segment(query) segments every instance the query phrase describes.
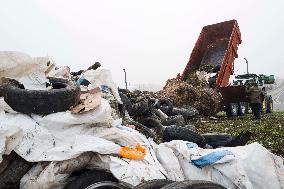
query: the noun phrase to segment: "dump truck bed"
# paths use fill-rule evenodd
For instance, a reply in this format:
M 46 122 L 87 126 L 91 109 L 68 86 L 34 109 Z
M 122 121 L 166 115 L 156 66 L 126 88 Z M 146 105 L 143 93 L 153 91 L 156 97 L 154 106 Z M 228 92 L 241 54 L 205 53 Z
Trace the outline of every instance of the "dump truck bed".
M 188 63 L 183 72 L 180 78 L 185 82 L 188 78 L 189 74 L 198 70 L 204 70 L 208 72 L 213 72 L 213 70 L 217 68 L 218 70 L 216 77 L 216 85 L 220 87 L 228 86 L 230 77 L 233 73 L 234 67 L 234 59 L 238 57 L 237 52 L 238 46 L 241 42 L 241 34 L 236 20 L 228 21 L 206 26 L 202 30 L 197 41 L 189 59 Z

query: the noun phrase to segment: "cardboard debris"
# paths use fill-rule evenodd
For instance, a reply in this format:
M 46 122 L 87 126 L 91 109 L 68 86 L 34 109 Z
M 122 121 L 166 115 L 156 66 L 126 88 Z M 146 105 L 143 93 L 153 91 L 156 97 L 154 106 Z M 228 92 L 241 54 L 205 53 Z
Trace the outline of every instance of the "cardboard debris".
M 87 92 L 89 93 L 82 93 L 80 96 L 80 103 L 76 106 L 71 109 L 72 112 L 75 113 L 81 113 L 89 111 L 94 109 L 98 107 L 101 103 L 101 96 L 102 96 L 101 92 L 99 88 L 96 88 L 89 91 Z

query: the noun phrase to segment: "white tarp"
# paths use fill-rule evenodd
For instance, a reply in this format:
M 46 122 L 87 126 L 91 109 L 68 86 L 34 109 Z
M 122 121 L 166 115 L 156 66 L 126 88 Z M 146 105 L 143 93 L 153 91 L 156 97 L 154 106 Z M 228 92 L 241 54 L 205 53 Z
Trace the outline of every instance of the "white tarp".
M 168 143 L 163 143 L 159 145 L 158 150 L 165 150 L 165 148 L 169 148 L 173 150 L 176 156 L 179 160 L 179 163 L 182 168 L 182 171 L 186 179 L 191 180 L 204 180 L 216 182 L 228 188 L 242 188 L 251 189 L 255 188 L 259 189 L 274 188 L 284 188 L 284 163 L 283 159 L 273 154 L 259 144 L 258 143 L 254 143 L 244 146 L 226 148 L 210 149 L 202 149 L 191 143 L 184 141 L 173 141 Z M 165 167 L 168 167 L 163 163 L 161 164 Z M 179 174 L 182 174 L 176 168 Z M 166 171 L 170 171 L 167 168 Z
M 48 66 L 48 62 L 49 62 L 53 61 L 48 57 L 37 57 L 33 58 L 26 54 L 20 52 L 6 51 L 0 51 L 0 77 L 5 77 L 18 80 L 18 81 L 24 85 L 26 89 L 35 89 L 46 90 L 46 82 L 49 82 L 48 81 L 45 76 L 45 71 L 47 70 Z

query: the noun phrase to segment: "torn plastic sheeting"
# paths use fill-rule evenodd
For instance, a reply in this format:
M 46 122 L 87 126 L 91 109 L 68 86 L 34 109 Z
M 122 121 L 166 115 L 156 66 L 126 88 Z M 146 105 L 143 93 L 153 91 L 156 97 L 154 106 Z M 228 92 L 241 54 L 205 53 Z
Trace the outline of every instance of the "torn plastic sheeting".
M 168 175 L 167 179 L 175 181 L 183 181 L 184 179 L 183 172 L 178 159 L 175 155 L 172 149 L 169 148 L 164 146 L 159 146 L 159 147 L 155 149 L 156 154 L 157 158 L 161 164 L 165 169 Z
M 36 90 L 34 89 L 43 90 L 47 90 L 46 87 L 46 82 L 49 82 L 48 81 L 45 76 L 45 72 L 47 68 L 48 70 L 47 62 L 53 61 L 48 57 L 41 57 L 33 58 L 26 54 L 18 52 L 5 51 L 1 51 L 3 52 L 0 52 L 0 77 L 5 77 L 18 80 L 20 82 L 24 85 L 26 89 Z
M 235 155 L 230 151 L 226 150 L 222 150 L 220 151 L 212 152 L 197 159 L 193 160 L 190 161 L 195 165 L 199 167 L 202 167 L 211 165 L 215 163 L 223 158 L 228 155 Z
M 82 73 L 81 77 L 82 77 L 90 82 L 93 87 L 94 88 L 104 86 L 108 86 L 116 99 L 121 105 L 122 103 L 122 102 L 120 98 L 116 84 L 113 82 L 111 74 L 109 70 L 99 68 L 95 70 L 88 70 Z
M 163 143 L 159 145 L 166 146 L 172 148 L 179 160 L 186 178 L 192 180 L 206 180 L 218 183 L 228 188 L 258 188 L 262 189 L 269 188 L 284 188 L 284 164 L 283 159 L 271 153 L 266 149 L 256 142 L 245 146 L 226 148 L 211 149 L 191 148 L 187 148 L 187 142 L 183 141 L 173 141 L 168 143 Z M 212 164 L 200 169 L 190 162 L 194 159 L 205 156 L 213 152 L 217 152 L 221 150 L 227 150 L 232 152 L 234 156 L 230 155 L 226 156 L 220 160 Z
M 102 104 L 95 110 L 84 114 L 74 115 L 69 112 L 62 112 L 48 115 L 43 117 L 39 116 L 33 116 L 37 118 L 35 119 L 23 114 L 18 114 L 2 113 L 0 119 L 0 131 L 7 130 L 7 131 L 17 129 L 21 130 L 22 134 L 21 143 L 19 143 L 15 149 L 16 153 L 28 161 L 32 162 L 45 161 L 58 161 L 73 158 L 85 151 L 92 151 L 104 154 L 105 153 L 110 154 L 117 153 L 120 146 L 110 141 L 95 136 L 99 129 L 99 126 L 104 127 L 109 124 L 103 122 L 108 121 L 111 117 L 104 111 L 110 108 L 108 103 L 103 103 L 106 100 L 102 99 Z M 16 140 L 10 140 L 5 143 L 7 145 L 14 142 Z M 97 126 L 90 126 L 96 122 Z
M 140 184 L 143 180 L 161 179 L 165 179 L 167 177 L 167 173 L 156 158 L 155 153 L 153 149 L 156 145 L 152 140 L 149 140 L 144 136 L 134 130 L 124 130 L 113 127 L 114 128 L 104 129 L 98 133 L 105 137 L 116 138 L 117 142 L 121 142 L 127 140 L 129 141 L 128 145 L 137 141 L 130 142 L 132 141 L 132 137 L 140 140 L 140 142 L 144 142 L 143 144 L 149 153 L 146 153 L 144 160 L 136 160 L 122 159 L 118 157 L 107 155 L 100 155 L 93 153 L 85 153 L 77 157 L 72 159 L 59 162 L 54 162 L 50 163 L 47 167 L 37 166 L 23 177 L 21 181 L 21 186 L 26 186 L 22 188 L 36 189 L 40 187 L 39 186 L 43 189 L 48 189 L 56 187 L 62 188 L 62 184 L 66 181 L 68 175 L 72 172 L 80 169 L 83 165 L 85 168 L 100 167 L 109 169 L 116 178 L 121 181 L 128 183 L 132 185 L 136 185 Z M 120 139 L 123 138 L 128 138 L 130 139 Z M 127 135 L 128 132 L 131 135 Z M 91 160 L 88 159 L 91 157 Z

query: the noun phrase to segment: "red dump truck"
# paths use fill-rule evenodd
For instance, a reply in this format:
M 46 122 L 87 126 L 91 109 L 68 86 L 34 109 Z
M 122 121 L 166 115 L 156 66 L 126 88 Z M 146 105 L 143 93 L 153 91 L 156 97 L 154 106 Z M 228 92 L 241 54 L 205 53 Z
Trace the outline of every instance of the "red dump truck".
M 222 95 L 223 99 L 224 109 L 227 115 L 230 116 L 244 115 L 246 109 L 246 105 L 249 100 L 245 92 L 245 85 L 230 85 L 230 77 L 234 72 L 234 61 L 238 56 L 237 52 L 238 46 L 242 42 L 241 37 L 241 33 L 238 24 L 236 20 L 227 21 L 203 27 L 198 39 L 192 51 L 191 55 L 187 64 L 182 74 L 179 78 L 184 81 L 188 80 L 188 75 L 199 70 L 208 72 L 211 76 L 209 79 L 209 85 L 219 90 Z

